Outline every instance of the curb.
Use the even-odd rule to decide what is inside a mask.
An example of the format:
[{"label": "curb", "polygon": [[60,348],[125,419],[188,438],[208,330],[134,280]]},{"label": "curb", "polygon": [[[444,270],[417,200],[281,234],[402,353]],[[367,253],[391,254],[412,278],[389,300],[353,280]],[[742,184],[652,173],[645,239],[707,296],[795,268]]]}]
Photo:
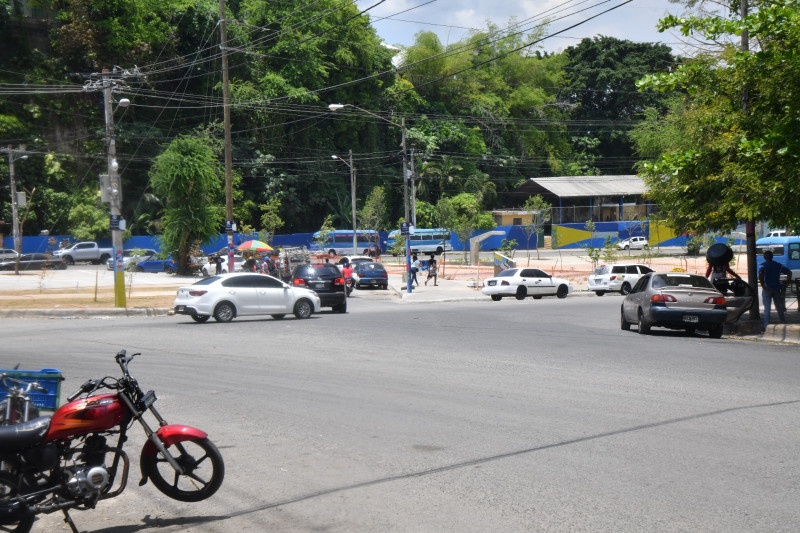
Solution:
[{"label": "curb", "polygon": [[15,309],[0,310],[0,318],[55,318],[70,319],[74,318],[123,317],[157,317],[170,315],[174,312],[172,308],[84,308],[80,309]]}]

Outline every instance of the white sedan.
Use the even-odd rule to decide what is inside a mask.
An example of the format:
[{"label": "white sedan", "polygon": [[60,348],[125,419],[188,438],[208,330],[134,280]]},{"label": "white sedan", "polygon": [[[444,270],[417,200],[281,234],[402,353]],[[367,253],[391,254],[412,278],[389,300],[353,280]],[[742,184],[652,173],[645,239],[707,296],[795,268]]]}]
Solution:
[{"label": "white sedan", "polygon": [[543,296],[554,295],[560,298],[565,298],[573,289],[568,280],[550,276],[540,269],[530,268],[511,268],[500,272],[497,276],[486,280],[482,289],[482,293],[490,296],[493,301],[498,301],[505,297],[514,297],[520,301],[529,296],[538,299]]},{"label": "white sedan", "polygon": [[188,315],[197,322],[205,322],[212,316],[219,322],[230,322],[235,316],[270,315],[276,319],[282,319],[287,314],[292,313],[298,318],[307,318],[320,310],[320,297],[313,291],[299,287],[294,287],[268,275],[253,273],[235,273],[205,278],[190,286],[179,288],[174,303],[174,313]]}]

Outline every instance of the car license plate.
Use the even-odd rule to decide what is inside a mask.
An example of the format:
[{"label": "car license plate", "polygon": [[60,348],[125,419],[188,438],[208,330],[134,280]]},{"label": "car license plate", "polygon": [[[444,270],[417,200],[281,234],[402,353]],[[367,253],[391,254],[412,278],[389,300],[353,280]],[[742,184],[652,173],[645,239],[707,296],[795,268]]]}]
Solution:
[{"label": "car license plate", "polygon": [[175,309],[177,313],[183,313],[185,310],[185,306],[181,305],[178,306],[177,305]]},{"label": "car license plate", "polygon": [[496,285],[496,281],[492,280],[493,281],[488,281],[488,286],[494,286]]},{"label": "car license plate", "polygon": [[323,289],[325,284],[321,282],[315,282],[317,283],[312,283],[312,288],[317,289]]},{"label": "car license plate", "polygon": [[696,315],[684,315],[683,317],[683,321],[689,323],[698,323],[699,319],[700,318]]}]

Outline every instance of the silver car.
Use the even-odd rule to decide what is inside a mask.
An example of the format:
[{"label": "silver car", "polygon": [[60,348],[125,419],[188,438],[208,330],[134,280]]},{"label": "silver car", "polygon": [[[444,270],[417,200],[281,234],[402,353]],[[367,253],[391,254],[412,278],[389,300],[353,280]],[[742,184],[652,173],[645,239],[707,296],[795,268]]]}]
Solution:
[{"label": "silver car", "polygon": [[294,287],[268,275],[255,273],[234,273],[205,278],[189,286],[179,288],[174,303],[175,314],[189,315],[195,322],[203,323],[213,316],[217,322],[229,322],[237,316],[270,315],[276,319],[282,319],[287,314],[292,313],[298,318],[303,319],[320,310],[320,298],[315,292],[304,288]]},{"label": "silver car", "polygon": [[637,324],[639,333],[648,334],[652,327],[663,327],[673,329],[682,329],[692,333],[696,330],[707,331],[712,338],[721,338],[727,315],[725,298],[711,283],[707,278],[699,275],[676,272],[652,272],[642,277],[623,301],[621,308],[621,330],[629,330],[632,324]]}]

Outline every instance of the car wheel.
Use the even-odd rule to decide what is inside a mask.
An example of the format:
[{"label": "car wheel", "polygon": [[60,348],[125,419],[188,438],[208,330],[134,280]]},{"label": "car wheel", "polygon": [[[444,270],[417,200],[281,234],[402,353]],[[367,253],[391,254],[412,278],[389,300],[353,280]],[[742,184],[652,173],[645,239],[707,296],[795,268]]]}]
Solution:
[{"label": "car wheel", "polygon": [[557,290],[556,296],[560,299],[562,299],[566,298],[569,293],[569,288],[565,285],[560,285]]},{"label": "car wheel", "polygon": [[722,337],[723,331],[723,327],[721,324],[711,328],[709,331],[709,335],[711,338],[718,339]]},{"label": "car wheel", "polygon": [[491,295],[491,300],[494,301],[500,301],[502,298],[502,296],[500,295]]},{"label": "car wheel", "polygon": [[624,313],[624,311],[621,307],[621,318],[620,320],[621,330],[625,331],[629,331],[631,327],[631,324],[626,320]]},{"label": "car wheel", "polygon": [[204,315],[192,314],[190,315],[193,320],[198,323],[204,323],[210,319],[210,315]]},{"label": "car wheel", "polygon": [[110,257],[108,254],[104,254],[100,256],[99,263],[97,264],[104,264],[107,262]]},{"label": "car wheel", "polygon": [[650,332],[651,326],[649,322],[645,317],[643,312],[641,308],[638,311],[638,330],[640,334],[647,334]]},{"label": "car wheel", "polygon": [[135,272],[140,272],[138,273],[144,272],[144,268],[140,266],[137,266],[134,268]]},{"label": "car wheel", "polygon": [[280,320],[284,318],[285,316],[285,314],[272,314],[271,317],[276,320]]},{"label": "car wheel", "polygon": [[532,297],[534,300],[538,300],[542,299],[542,296],[541,295],[535,295]]},{"label": "car wheel", "polygon": [[313,311],[312,305],[310,301],[306,299],[302,299],[297,301],[294,307],[294,315],[299,319],[306,319],[310,317]]},{"label": "car wheel", "polygon": [[627,249],[628,251],[630,247],[627,245],[622,248],[627,251]]},{"label": "car wheel", "polygon": [[328,251],[328,254],[331,255],[336,255],[336,250],[334,249],[332,249]]},{"label": "car wheel", "polygon": [[169,265],[165,265],[164,270],[165,273],[169,274],[173,274],[175,271],[173,267]]},{"label": "car wheel", "polygon": [[341,313],[346,313],[347,311],[347,305],[346,300],[341,303],[333,306],[332,309],[334,312]]},{"label": "car wheel", "polygon": [[524,299],[527,295],[527,291],[525,287],[523,286],[519,286],[516,292],[515,296],[517,300],[524,300]]},{"label": "car wheel", "polygon": [[624,282],[621,287],[620,292],[622,295],[627,295],[631,292],[631,287],[629,283],[625,282]]},{"label": "car wheel", "polygon": [[597,296],[604,296],[605,292],[606,291],[595,291]]},{"label": "car wheel", "polygon": [[224,302],[220,302],[216,307],[214,311],[214,317],[217,322],[230,322],[234,317],[236,313],[234,305],[231,303],[226,301]]},{"label": "car wheel", "polygon": [[71,256],[67,255],[69,256],[65,256],[64,259],[67,265],[74,265],[75,263],[74,259]]}]

